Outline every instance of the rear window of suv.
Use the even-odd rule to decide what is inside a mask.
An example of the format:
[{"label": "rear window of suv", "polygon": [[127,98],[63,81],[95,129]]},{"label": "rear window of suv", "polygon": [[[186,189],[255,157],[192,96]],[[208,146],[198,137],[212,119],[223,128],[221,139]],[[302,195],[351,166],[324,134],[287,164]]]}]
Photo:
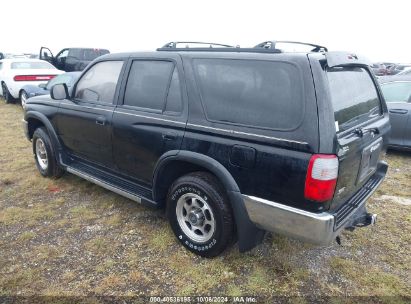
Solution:
[{"label": "rear window of suv", "polygon": [[340,132],[362,123],[372,118],[381,114],[381,105],[375,85],[369,73],[364,68],[358,67],[335,67],[327,70],[327,73],[335,119],[336,124]]},{"label": "rear window of suv", "polygon": [[32,62],[15,62],[11,63],[11,69],[55,69],[55,67],[49,63],[48,62],[44,62],[38,61],[40,62],[34,61]]},{"label": "rear window of suv", "polygon": [[225,59],[194,59],[194,67],[204,109],[208,120],[226,123],[279,130],[288,130],[295,129],[301,123],[304,112],[303,91],[302,79],[299,69],[291,63],[282,62],[251,60]]}]

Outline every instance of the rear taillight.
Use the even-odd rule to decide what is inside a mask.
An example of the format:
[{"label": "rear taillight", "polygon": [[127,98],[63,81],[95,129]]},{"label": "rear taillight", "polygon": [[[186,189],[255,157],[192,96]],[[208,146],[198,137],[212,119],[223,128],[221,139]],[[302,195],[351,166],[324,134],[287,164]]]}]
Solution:
[{"label": "rear taillight", "polygon": [[13,77],[14,81],[46,81],[50,80],[56,76],[57,75],[17,75]]},{"label": "rear taillight", "polygon": [[338,159],[336,155],[330,155],[316,154],[311,157],[308,168],[305,184],[305,190],[304,194],[306,199],[319,202],[324,202],[331,199],[333,197],[338,176],[338,168],[339,164]]}]

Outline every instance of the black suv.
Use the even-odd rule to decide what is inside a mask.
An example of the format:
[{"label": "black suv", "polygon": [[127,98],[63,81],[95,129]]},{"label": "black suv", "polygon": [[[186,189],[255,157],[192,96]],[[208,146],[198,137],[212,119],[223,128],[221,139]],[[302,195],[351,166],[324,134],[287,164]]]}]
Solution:
[{"label": "black suv", "polygon": [[39,58],[40,59],[47,61],[54,65],[57,69],[62,70],[68,72],[77,71],[81,71],[91,62],[100,56],[105,55],[110,53],[107,49],[87,48],[67,48],[63,49],[54,56],[50,50],[45,47],[41,47],[40,51]]},{"label": "black suv", "polygon": [[90,64],[70,91],[65,84],[54,85],[49,96],[33,97],[27,102],[24,121],[27,138],[32,141],[35,160],[41,175],[55,178],[67,171],[145,205],[164,208],[177,239],[188,249],[205,257],[216,256],[237,239],[240,251],[251,249],[262,240],[265,229],[319,245],[330,244],[345,229],[373,224],[376,216],[366,212],[365,202],[381,183],[387,171],[387,164],[381,161],[390,127],[386,104],[368,63],[352,54],[328,51],[319,45],[304,53],[285,53],[275,47],[275,42],[261,43],[254,48],[214,47],[179,48],[177,43],[170,43],[154,52],[114,54],[102,56]]}]

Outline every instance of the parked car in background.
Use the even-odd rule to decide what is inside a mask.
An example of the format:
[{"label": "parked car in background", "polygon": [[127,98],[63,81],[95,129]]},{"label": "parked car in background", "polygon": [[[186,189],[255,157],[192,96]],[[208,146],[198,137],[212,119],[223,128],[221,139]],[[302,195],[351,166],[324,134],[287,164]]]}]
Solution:
[{"label": "parked car in background", "polygon": [[404,69],[404,70],[397,74],[397,76],[411,75],[411,67],[407,68]]},{"label": "parked car in background", "polygon": [[92,61],[98,57],[110,53],[107,49],[87,48],[66,48],[62,50],[54,57],[52,53],[49,49],[45,47],[41,47],[39,57],[41,59],[49,62],[59,69],[67,72],[74,71],[81,71]]},{"label": "parked car in background", "polygon": [[0,53],[0,60],[4,59],[5,57],[5,56],[1,51]]},{"label": "parked car in background", "polygon": [[375,75],[378,76],[383,76],[387,74],[387,67],[382,63],[375,63],[373,64],[372,65],[372,69]]},{"label": "parked car in background", "polygon": [[381,88],[383,93],[388,107],[391,125],[391,134],[389,138],[389,146],[393,148],[402,149],[411,149],[411,76],[400,76],[396,76],[380,78]]},{"label": "parked car in background", "polygon": [[35,161],[40,174],[46,177],[57,177],[67,171],[145,205],[165,208],[168,219],[178,241],[189,250],[204,257],[214,257],[238,239],[240,251],[249,250],[263,239],[264,229],[319,245],[325,245],[334,241],[345,228],[352,229],[373,224],[377,216],[366,211],[366,201],[383,181],[388,166],[380,159],[385,150],[389,123],[388,112],[378,84],[365,60],[350,53],[328,52],[325,47],[312,45],[309,52],[287,53],[275,48],[275,41],[269,41],[252,48],[227,47],[223,48],[201,47],[197,48],[177,47],[177,42],[169,43],[156,52],[112,54],[98,58],[86,68],[70,92],[65,84],[54,85],[49,95],[30,98],[26,104],[24,122],[25,134],[32,142]]},{"label": "parked car in background", "polygon": [[10,103],[21,97],[21,89],[26,85],[35,85],[44,84],[57,75],[64,73],[64,72],[57,69],[52,65],[46,61],[35,59],[19,58],[21,59],[6,59],[0,60],[0,76],[1,94],[5,100],[6,103]]},{"label": "parked car in background", "polygon": [[387,75],[395,75],[403,71],[411,68],[411,65],[409,64],[397,64],[390,66],[387,70]]},{"label": "parked car in background", "polygon": [[45,84],[44,83],[37,85],[26,85],[22,87],[20,95],[21,104],[24,109],[27,99],[36,96],[45,95],[49,94],[52,87],[57,84],[65,83],[69,89],[70,89],[81,73],[82,72],[68,72],[57,76],[52,79]]}]

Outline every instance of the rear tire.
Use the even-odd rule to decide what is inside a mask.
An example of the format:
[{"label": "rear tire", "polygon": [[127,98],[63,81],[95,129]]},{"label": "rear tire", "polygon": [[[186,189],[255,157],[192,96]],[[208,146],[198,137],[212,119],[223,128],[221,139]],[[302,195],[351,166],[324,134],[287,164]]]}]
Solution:
[{"label": "rear tire", "polygon": [[34,156],[37,168],[42,176],[46,177],[59,178],[64,172],[59,165],[56,160],[55,154],[49,135],[44,127],[40,127],[35,130],[32,141]]},{"label": "rear tire", "polygon": [[10,103],[14,102],[14,99],[10,93],[8,89],[6,84],[4,83],[2,83],[2,91],[3,97],[5,101],[6,104],[10,104]]},{"label": "rear tire", "polygon": [[196,172],[181,177],[176,180],[170,188],[167,199],[167,216],[173,231],[179,241],[189,250],[201,256],[209,258],[217,256],[225,250],[232,242],[234,231],[234,219],[230,203],[224,190],[217,179],[211,174],[204,172]]}]

